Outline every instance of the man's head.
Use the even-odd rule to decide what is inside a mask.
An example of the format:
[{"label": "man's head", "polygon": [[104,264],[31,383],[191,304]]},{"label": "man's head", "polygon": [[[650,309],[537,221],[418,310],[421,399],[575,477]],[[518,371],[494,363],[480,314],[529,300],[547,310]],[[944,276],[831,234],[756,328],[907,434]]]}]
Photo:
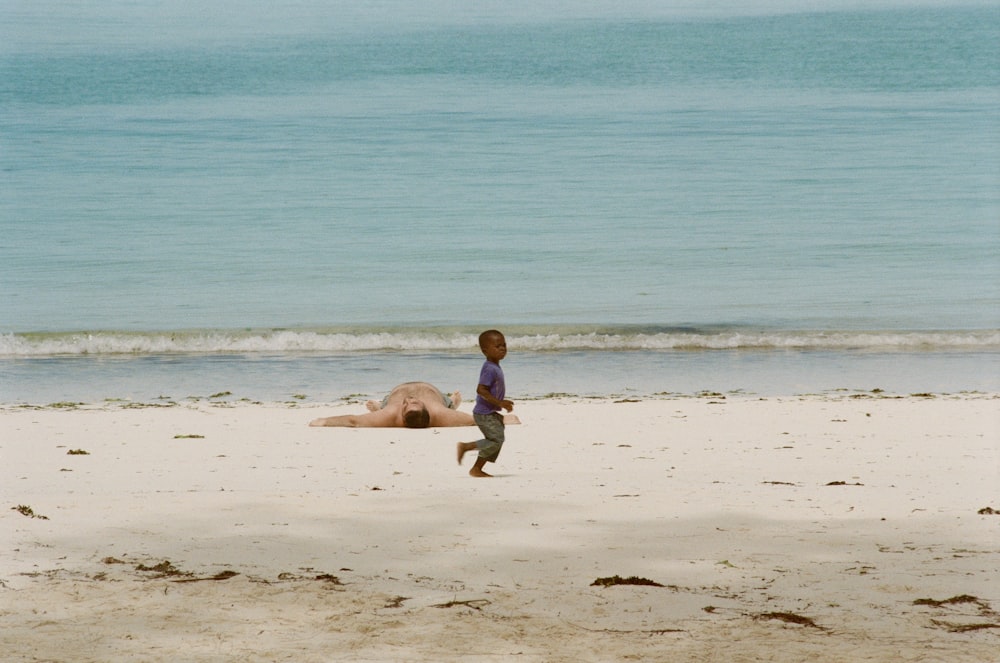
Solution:
[{"label": "man's head", "polygon": [[406,398],[403,403],[402,411],[403,425],[408,428],[426,428],[430,426],[430,416],[428,411],[423,402],[416,399]]}]

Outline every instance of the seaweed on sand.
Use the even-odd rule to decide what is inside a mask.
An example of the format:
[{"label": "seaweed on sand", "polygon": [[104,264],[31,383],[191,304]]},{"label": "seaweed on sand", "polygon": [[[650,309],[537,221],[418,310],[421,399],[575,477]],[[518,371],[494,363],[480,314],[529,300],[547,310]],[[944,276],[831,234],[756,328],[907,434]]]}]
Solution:
[{"label": "seaweed on sand", "polygon": [[600,586],[605,587],[619,585],[632,585],[645,586],[664,587],[664,585],[649,579],[633,576],[625,578],[615,575],[610,577],[598,578],[591,583],[591,586]]},{"label": "seaweed on sand", "polygon": [[17,511],[23,515],[31,518],[44,520],[48,520],[48,517],[40,514],[36,514],[30,506],[24,505],[19,505],[15,507],[11,507],[11,510]]},{"label": "seaweed on sand", "polygon": [[817,624],[810,618],[790,612],[769,612],[756,615],[754,618],[758,620],[777,620],[787,623],[796,624],[821,630],[827,630]]}]

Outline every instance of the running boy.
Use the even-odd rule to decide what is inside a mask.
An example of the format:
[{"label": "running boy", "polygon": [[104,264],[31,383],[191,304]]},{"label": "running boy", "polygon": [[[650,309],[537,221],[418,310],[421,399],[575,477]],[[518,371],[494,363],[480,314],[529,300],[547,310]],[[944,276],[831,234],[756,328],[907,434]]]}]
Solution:
[{"label": "running boy", "polygon": [[505,387],[504,374],[499,364],[507,353],[505,336],[497,330],[489,330],[482,333],[479,338],[479,346],[486,359],[481,369],[473,417],[485,438],[474,442],[460,442],[457,446],[457,458],[460,465],[466,452],[478,449],[480,454],[468,474],[474,477],[491,477],[483,469],[486,462],[495,462],[505,439],[505,428],[501,408],[511,412],[514,406],[512,401],[505,399]]}]

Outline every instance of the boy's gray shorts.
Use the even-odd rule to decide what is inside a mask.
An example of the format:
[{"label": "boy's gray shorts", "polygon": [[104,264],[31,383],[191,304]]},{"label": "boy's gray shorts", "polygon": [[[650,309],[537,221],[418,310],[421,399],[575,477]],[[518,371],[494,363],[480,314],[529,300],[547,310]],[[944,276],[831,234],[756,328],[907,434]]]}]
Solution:
[{"label": "boy's gray shorts", "polygon": [[502,414],[498,412],[486,414],[472,414],[485,439],[478,440],[476,444],[479,451],[479,457],[484,459],[488,462],[495,462],[505,440],[505,427]]}]

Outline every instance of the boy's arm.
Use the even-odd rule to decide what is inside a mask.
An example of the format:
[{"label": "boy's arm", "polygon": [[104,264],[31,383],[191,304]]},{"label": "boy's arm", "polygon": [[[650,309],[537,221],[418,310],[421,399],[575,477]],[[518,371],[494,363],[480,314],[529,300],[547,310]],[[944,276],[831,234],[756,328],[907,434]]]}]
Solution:
[{"label": "boy's arm", "polygon": [[501,401],[495,398],[487,385],[481,384],[477,386],[477,394],[490,404],[497,408],[501,408],[507,410],[508,412],[512,411],[514,405],[512,401],[506,399]]}]

